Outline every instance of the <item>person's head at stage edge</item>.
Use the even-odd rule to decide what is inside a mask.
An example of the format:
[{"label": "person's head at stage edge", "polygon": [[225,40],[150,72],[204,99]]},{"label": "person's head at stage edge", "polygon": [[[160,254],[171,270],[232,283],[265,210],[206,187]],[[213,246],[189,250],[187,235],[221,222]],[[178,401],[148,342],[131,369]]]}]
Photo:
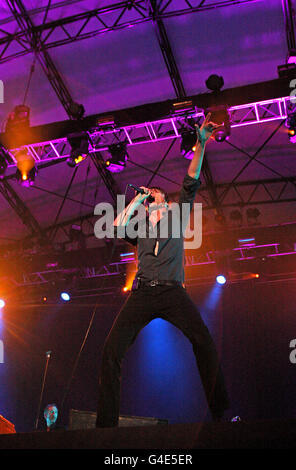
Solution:
[{"label": "person's head at stage edge", "polygon": [[56,405],[54,404],[48,404],[45,409],[44,412],[44,417],[46,421],[47,427],[48,428],[50,428],[54,426],[57,420],[58,416],[58,410]]}]

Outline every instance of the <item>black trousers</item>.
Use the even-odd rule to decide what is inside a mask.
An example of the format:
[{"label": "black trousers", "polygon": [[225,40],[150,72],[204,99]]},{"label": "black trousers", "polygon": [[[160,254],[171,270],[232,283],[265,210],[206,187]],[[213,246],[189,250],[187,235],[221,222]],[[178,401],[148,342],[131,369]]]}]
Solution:
[{"label": "black trousers", "polygon": [[185,290],[182,286],[151,286],[141,287],[132,291],[116,318],[104,345],[99,383],[99,395],[96,427],[112,427],[118,424],[120,401],[121,362],[126,352],[135,340],[140,330],[155,318],[161,318],[168,321],[181,330],[191,343],[210,410],[214,417],[221,415],[229,406],[227,394],[214,343],[195,305]]}]

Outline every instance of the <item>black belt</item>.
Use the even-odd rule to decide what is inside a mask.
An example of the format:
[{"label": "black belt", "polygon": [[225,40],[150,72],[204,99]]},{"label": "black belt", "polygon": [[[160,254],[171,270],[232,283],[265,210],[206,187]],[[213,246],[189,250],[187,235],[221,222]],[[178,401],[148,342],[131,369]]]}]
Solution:
[{"label": "black belt", "polygon": [[183,287],[183,285],[181,282],[177,281],[156,280],[144,281],[144,280],[140,278],[136,278],[138,279],[135,279],[133,289],[137,289],[141,287],[146,287],[165,286],[179,286]]}]

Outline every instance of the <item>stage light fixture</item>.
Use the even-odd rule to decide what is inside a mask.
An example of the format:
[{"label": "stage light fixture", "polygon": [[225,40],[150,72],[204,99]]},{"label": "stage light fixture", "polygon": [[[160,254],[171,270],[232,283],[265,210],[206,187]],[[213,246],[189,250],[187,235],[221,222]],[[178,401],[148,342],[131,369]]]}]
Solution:
[{"label": "stage light fixture", "polygon": [[78,249],[85,249],[86,247],[86,238],[83,232],[81,225],[73,224],[70,229],[69,231],[69,235],[70,239],[73,243],[77,243]]},{"label": "stage light fixture", "polygon": [[243,223],[243,217],[240,211],[238,210],[234,210],[230,212],[230,219],[235,227],[241,227]]},{"label": "stage light fixture", "polygon": [[80,239],[83,235],[83,233],[81,225],[73,224],[70,229],[69,234],[71,241],[76,241],[80,240]]},{"label": "stage light fixture", "polygon": [[70,156],[67,160],[67,164],[71,167],[74,167],[86,159],[89,153],[89,137],[88,133],[84,132],[76,133],[67,135],[67,140],[71,147],[71,151]]},{"label": "stage light fixture", "polygon": [[17,105],[14,109],[9,115],[6,122],[5,129],[3,136],[2,142],[5,146],[5,147],[10,149],[15,148],[20,148],[24,143],[32,138],[30,127],[30,108],[25,105]]},{"label": "stage light fixture", "polygon": [[5,306],[5,301],[2,299],[0,299],[0,309],[4,308]]},{"label": "stage light fixture", "polygon": [[224,80],[222,76],[219,76],[215,74],[213,74],[209,76],[205,83],[208,89],[212,91],[217,93],[218,92],[223,88],[224,84]]},{"label": "stage light fixture", "polygon": [[218,143],[228,140],[231,134],[230,118],[228,110],[224,104],[220,106],[216,106],[205,109],[205,115],[211,112],[211,121],[220,126],[218,130],[214,132],[213,136]]},{"label": "stage light fixture", "polygon": [[220,285],[224,285],[227,281],[226,277],[223,275],[221,274],[216,277],[216,282]]},{"label": "stage light fixture", "polygon": [[231,262],[230,258],[233,250],[227,249],[226,250],[218,251],[213,254],[214,260],[216,264],[216,283],[219,285],[224,285],[230,277],[231,275]]},{"label": "stage light fixture", "polygon": [[197,134],[195,129],[186,129],[188,130],[184,130],[181,134],[181,142],[180,151],[184,158],[192,160],[195,150],[196,150]]},{"label": "stage light fixture", "polygon": [[22,131],[24,128],[28,128],[30,125],[30,109],[28,106],[24,105],[19,105],[14,108],[14,109],[9,115],[6,123],[5,130],[6,133]]},{"label": "stage light fixture", "polygon": [[26,172],[22,172],[18,169],[16,173],[16,178],[17,180],[22,186],[27,187],[33,186],[35,182],[36,172],[36,168],[32,168],[28,173]]},{"label": "stage light fixture", "polygon": [[288,134],[290,142],[294,144],[295,142],[296,144],[296,112],[289,113],[286,121],[286,126],[288,129]]},{"label": "stage light fixture", "polygon": [[71,298],[69,293],[65,292],[62,292],[61,295],[60,294],[62,300],[68,302],[66,301],[70,301],[70,297]]},{"label": "stage light fixture", "polygon": [[248,208],[246,212],[247,220],[248,224],[253,226],[254,225],[258,225],[259,223],[258,219],[261,214],[258,208]]},{"label": "stage light fixture", "polygon": [[226,221],[226,219],[224,215],[220,213],[217,213],[214,218],[216,223],[220,226],[220,227],[225,225]]},{"label": "stage light fixture", "polygon": [[110,158],[105,161],[106,168],[111,172],[113,173],[117,173],[122,172],[125,168],[128,157],[126,149],[126,143],[124,142],[118,142],[120,143],[109,145],[108,150],[110,154]]},{"label": "stage light fixture", "polygon": [[17,161],[17,170],[15,176],[17,180],[22,186],[29,187],[33,185],[35,181],[35,178],[37,171],[35,167],[35,161],[32,156],[28,154],[27,150],[23,149],[18,152],[14,155]]}]

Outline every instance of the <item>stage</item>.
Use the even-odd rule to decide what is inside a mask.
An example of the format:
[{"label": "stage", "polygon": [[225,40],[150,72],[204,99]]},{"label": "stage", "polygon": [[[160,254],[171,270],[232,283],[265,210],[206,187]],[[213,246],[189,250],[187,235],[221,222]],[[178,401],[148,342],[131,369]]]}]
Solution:
[{"label": "stage", "polygon": [[185,451],[199,449],[294,449],[296,445],[296,420],[288,420],[285,421],[231,422],[211,423],[198,423],[114,428],[104,429],[64,430],[52,432],[34,432],[0,435],[0,449],[95,449],[118,450],[128,449],[133,450],[166,450],[170,451],[178,449],[179,454],[181,449]]}]

